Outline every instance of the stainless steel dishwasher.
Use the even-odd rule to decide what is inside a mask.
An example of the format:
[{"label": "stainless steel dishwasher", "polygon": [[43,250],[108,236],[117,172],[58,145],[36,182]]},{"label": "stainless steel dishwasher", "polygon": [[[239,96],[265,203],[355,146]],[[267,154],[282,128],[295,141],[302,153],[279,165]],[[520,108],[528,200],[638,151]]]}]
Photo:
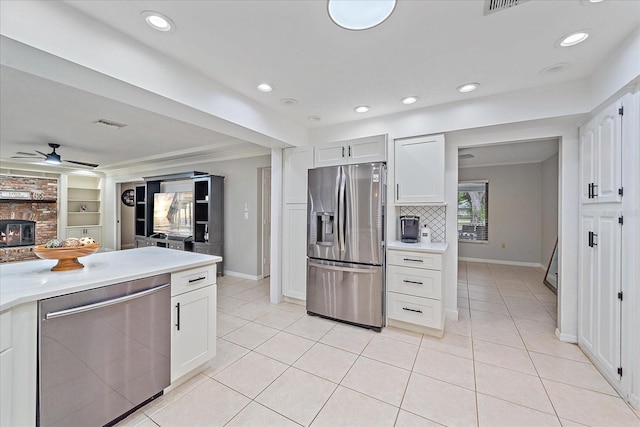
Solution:
[{"label": "stainless steel dishwasher", "polygon": [[39,301],[38,386],[38,426],[100,426],[113,424],[138,407],[161,394],[170,383],[170,274],[164,274],[138,280],[116,284]]}]

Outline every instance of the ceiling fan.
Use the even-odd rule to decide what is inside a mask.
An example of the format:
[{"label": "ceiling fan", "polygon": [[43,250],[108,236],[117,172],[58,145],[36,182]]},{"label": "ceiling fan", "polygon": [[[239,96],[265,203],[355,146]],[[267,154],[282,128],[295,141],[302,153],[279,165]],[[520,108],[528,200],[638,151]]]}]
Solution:
[{"label": "ceiling fan", "polygon": [[[69,160],[62,160],[61,156],[57,152],[56,154],[56,149],[60,147],[60,144],[54,143],[47,143],[53,150],[51,153],[47,154],[37,150],[33,150],[42,156],[44,161],[51,164],[61,164],[62,162],[75,164],[94,168],[98,166],[98,164]],[[21,156],[13,156],[10,158],[23,159],[33,159],[36,154],[25,152],[16,152]]]}]

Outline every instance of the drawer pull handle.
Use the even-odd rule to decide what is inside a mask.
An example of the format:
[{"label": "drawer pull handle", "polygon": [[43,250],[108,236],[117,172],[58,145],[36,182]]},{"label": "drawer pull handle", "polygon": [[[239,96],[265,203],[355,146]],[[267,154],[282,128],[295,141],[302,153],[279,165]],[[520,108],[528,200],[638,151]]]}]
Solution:
[{"label": "drawer pull handle", "polygon": [[403,307],[403,310],[417,313],[422,313],[422,310],[413,309],[405,307]]},{"label": "drawer pull handle", "polygon": [[206,278],[206,276],[201,276],[203,277],[197,277],[199,278],[189,280],[188,283],[193,283],[198,281],[205,280]]},{"label": "drawer pull handle", "polygon": [[418,262],[425,262],[421,259],[417,259],[406,258],[402,259],[405,261]]},{"label": "drawer pull handle", "polygon": [[176,307],[177,312],[176,317],[177,321],[175,325],[177,327],[177,331],[180,331],[180,303],[178,302],[175,307]]},{"label": "drawer pull handle", "polygon": [[406,279],[402,281],[405,283],[409,283],[414,284],[423,285],[423,282],[422,282],[407,280]]}]

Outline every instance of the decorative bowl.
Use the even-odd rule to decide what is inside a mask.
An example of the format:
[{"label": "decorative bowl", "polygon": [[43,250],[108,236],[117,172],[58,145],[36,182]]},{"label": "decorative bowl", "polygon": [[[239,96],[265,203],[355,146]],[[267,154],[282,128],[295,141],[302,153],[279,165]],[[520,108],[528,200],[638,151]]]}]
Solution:
[{"label": "decorative bowl", "polygon": [[81,246],[71,247],[47,248],[43,245],[36,246],[33,251],[39,258],[46,259],[54,259],[59,261],[50,271],[66,271],[80,269],[84,268],[84,265],[79,262],[77,258],[90,255],[96,252],[100,247],[99,243]]}]

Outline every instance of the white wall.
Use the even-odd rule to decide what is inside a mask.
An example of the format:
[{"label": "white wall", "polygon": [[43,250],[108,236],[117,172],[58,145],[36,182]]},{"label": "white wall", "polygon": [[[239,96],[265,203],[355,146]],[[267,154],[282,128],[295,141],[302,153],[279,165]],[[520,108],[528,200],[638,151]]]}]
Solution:
[{"label": "white wall", "polygon": [[546,268],[549,264],[558,235],[558,180],[559,156],[556,154],[542,162],[542,196],[541,207],[542,211],[541,230],[541,242],[540,263]]},{"label": "white wall", "polygon": [[[116,191],[116,183],[135,181],[140,181],[145,177],[193,171],[200,171],[225,177],[225,196],[224,201],[225,223],[224,272],[236,273],[246,277],[257,278],[261,273],[261,265],[257,262],[261,248],[261,230],[258,226],[259,222],[257,216],[262,214],[259,202],[260,183],[260,169],[271,165],[270,155],[221,161],[211,161],[187,165],[160,168],[122,175],[106,177],[104,202],[105,206],[104,232],[103,241],[106,247],[115,249],[116,223],[116,202],[119,203],[119,195]],[[248,210],[248,219],[244,219],[245,202]]]},{"label": "white wall", "polygon": [[542,217],[542,163],[537,163],[467,168],[460,168],[458,177],[459,181],[489,180],[488,210],[489,224],[489,236],[488,243],[471,242],[460,240],[458,254],[460,258],[517,262],[538,266],[540,262]]}]

